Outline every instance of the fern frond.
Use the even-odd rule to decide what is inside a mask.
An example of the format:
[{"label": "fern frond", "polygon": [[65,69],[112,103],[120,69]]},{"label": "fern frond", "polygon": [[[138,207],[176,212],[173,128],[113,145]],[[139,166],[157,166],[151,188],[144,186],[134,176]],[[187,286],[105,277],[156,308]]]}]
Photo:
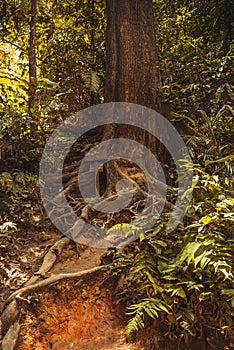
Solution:
[{"label": "fern frond", "polygon": [[143,317],[144,313],[142,309],[143,308],[139,308],[136,313],[135,316],[130,319],[127,324],[126,329],[126,337],[127,341],[128,341],[132,332],[135,331],[139,330],[139,329],[144,327]]},{"label": "fern frond", "polygon": [[83,74],[83,80],[87,88],[92,92],[96,94],[100,91],[102,83],[100,78],[97,72],[90,70],[92,71],[86,72],[88,73]]},{"label": "fern frond", "polygon": [[132,332],[144,327],[144,323],[143,319],[145,314],[154,319],[158,317],[159,316],[159,312],[164,312],[168,313],[170,311],[170,307],[167,303],[160,299],[148,298],[147,299],[143,299],[143,301],[137,304],[134,304],[127,308],[131,311],[126,314],[130,315],[134,315],[128,322],[127,326],[126,327],[126,339],[129,340],[129,338]]}]

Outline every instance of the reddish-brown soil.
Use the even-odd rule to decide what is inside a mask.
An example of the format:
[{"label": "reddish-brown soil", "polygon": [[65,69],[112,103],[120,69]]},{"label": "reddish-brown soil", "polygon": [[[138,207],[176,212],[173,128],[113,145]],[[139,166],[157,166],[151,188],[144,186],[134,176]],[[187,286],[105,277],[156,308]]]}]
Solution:
[{"label": "reddish-brown soil", "polygon": [[126,318],[122,309],[116,303],[113,299],[113,291],[105,281],[107,277],[103,272],[87,277],[82,281],[68,281],[59,283],[49,287],[40,294],[32,298],[31,305],[25,308],[25,303],[21,310],[21,328],[20,343],[17,350],[44,350],[48,349],[59,350],[71,349],[82,350],[92,350],[96,349],[105,350],[123,350],[144,349],[138,344],[126,344],[125,335],[125,328]]},{"label": "reddish-brown soil", "polygon": [[[103,271],[80,279],[60,281],[35,292],[26,295],[18,301],[20,312],[19,322],[21,326],[17,350],[42,350],[51,349],[55,350],[76,349],[82,350],[97,349],[127,350],[144,349],[138,344],[126,344],[125,335],[125,326],[126,322],[125,309],[116,304],[113,286],[110,282],[108,274]],[[47,251],[61,236],[53,232],[24,232],[20,231],[9,237],[1,244],[2,256],[1,266],[3,274],[0,297],[2,304],[12,292],[22,287],[39,268]],[[57,258],[56,263],[48,275],[81,271],[100,265],[100,258],[106,250],[91,248],[79,247],[77,252],[76,246],[71,242]],[[5,254],[5,246],[7,254]]]},{"label": "reddish-brown soil", "polygon": [[48,291],[44,293],[39,302],[33,302],[31,306],[26,310],[22,310],[21,321],[22,326],[21,331],[19,350],[39,350],[52,349],[56,350],[71,349],[88,350],[101,349],[105,350],[110,349],[122,350],[133,349],[143,349],[139,346],[135,346],[131,344],[126,344],[124,330],[124,317],[119,309],[113,305],[108,289],[99,288],[99,283],[92,284],[89,280],[89,286],[86,284],[73,284],[69,283],[65,285],[55,286]]}]

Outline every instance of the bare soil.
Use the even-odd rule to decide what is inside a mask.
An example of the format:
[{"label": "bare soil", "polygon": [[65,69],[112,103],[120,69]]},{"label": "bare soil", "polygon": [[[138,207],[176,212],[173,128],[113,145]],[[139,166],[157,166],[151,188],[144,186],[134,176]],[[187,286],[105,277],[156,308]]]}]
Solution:
[{"label": "bare soil", "polygon": [[[96,349],[111,350],[144,349],[140,344],[126,344],[125,331],[126,317],[124,307],[116,303],[113,285],[106,272],[98,272],[80,279],[60,281],[44,288],[28,294],[17,300],[19,311],[20,332],[16,349],[21,350],[44,350],[49,349],[60,350],[69,349],[90,350]],[[13,237],[7,237],[1,247],[2,252],[1,261],[2,280],[0,294],[1,306],[11,293],[24,286],[25,284],[40,267],[47,251],[61,236],[54,232],[44,233],[19,231],[15,233]],[[84,247],[77,247],[72,241],[57,258],[57,262],[47,275],[82,271],[100,265],[100,259],[106,250]]]},{"label": "bare soil", "polygon": [[92,350],[95,349],[110,350],[144,349],[140,345],[126,344],[124,326],[126,317],[121,309],[115,303],[111,296],[112,292],[107,286],[102,285],[104,276],[100,274],[90,277],[84,281],[61,283],[50,288],[40,296],[38,302],[36,299],[28,309],[22,309],[21,316],[21,336],[19,350],[31,349],[38,350],[52,349],[56,350],[69,349]]}]

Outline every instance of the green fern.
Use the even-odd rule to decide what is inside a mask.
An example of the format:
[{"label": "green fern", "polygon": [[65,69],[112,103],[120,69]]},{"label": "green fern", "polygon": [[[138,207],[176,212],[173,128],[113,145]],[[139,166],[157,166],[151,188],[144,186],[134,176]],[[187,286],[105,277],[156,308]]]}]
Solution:
[{"label": "green fern", "polygon": [[135,316],[130,319],[127,324],[126,329],[126,337],[127,341],[129,340],[130,336],[133,331],[138,331],[139,329],[144,327],[143,317],[144,315],[144,310],[141,308],[137,308],[139,309],[135,312]]},{"label": "green fern", "polygon": [[90,71],[84,74],[83,75],[83,80],[87,88],[92,92],[96,94],[98,94],[101,88],[102,84],[102,83],[101,79],[97,72],[90,70]]},{"label": "green fern", "polygon": [[120,231],[124,233],[125,233],[126,236],[132,233],[139,233],[141,232],[139,228],[137,226],[127,223],[122,223],[112,226],[107,232],[108,234],[115,231]]},{"label": "green fern", "polygon": [[131,306],[127,309],[132,310],[126,314],[130,315],[134,315],[128,322],[126,328],[126,339],[129,340],[130,336],[133,331],[136,331],[144,327],[144,315],[148,314],[147,315],[151,318],[154,319],[158,317],[159,317],[159,312],[164,312],[169,313],[170,309],[170,307],[163,301],[159,299],[150,298],[146,298],[141,302],[140,303],[131,305]]}]

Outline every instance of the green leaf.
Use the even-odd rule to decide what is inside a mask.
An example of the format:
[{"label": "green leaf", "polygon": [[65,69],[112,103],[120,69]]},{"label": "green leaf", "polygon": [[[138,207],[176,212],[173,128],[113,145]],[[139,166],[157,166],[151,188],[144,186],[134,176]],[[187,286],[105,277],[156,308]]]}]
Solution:
[{"label": "green leaf", "polygon": [[194,256],[197,251],[201,246],[201,244],[197,242],[190,242],[192,243],[188,243],[182,251],[179,256],[179,260],[182,262],[186,260],[187,260],[188,264],[192,261],[190,260],[194,260]]},{"label": "green leaf", "polygon": [[205,225],[206,225],[212,221],[214,219],[209,215],[207,215],[205,216],[198,221],[200,222]]},{"label": "green leaf", "polygon": [[180,297],[185,300],[187,300],[187,297],[185,292],[183,288],[181,287],[177,288],[175,288],[172,293],[171,295],[173,296],[175,295]]},{"label": "green leaf", "polygon": [[213,295],[213,293],[211,292],[202,292],[199,296],[199,300],[201,301],[205,299],[207,297]]}]

